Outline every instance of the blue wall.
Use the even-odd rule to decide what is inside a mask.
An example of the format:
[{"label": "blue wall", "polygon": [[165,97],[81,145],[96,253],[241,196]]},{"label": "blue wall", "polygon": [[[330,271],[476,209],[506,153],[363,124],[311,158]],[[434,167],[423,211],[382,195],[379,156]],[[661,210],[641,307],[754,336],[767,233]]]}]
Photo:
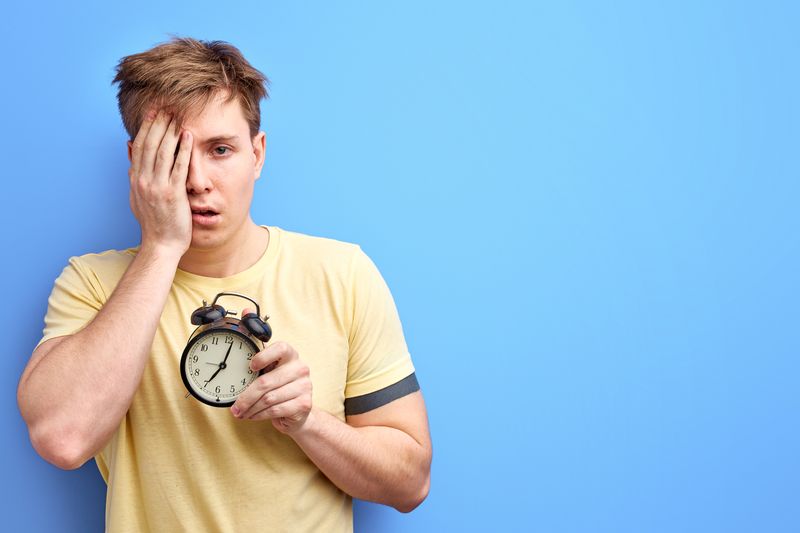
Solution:
[{"label": "blue wall", "polygon": [[791,2],[389,2],[191,2],[60,4],[5,7],[0,27],[5,38],[2,74],[3,294],[10,311],[4,336],[10,343],[2,364],[2,467],[9,489],[1,504],[5,520],[25,531],[101,531],[105,488],[93,462],[74,472],[59,471],[35,455],[15,403],[16,383],[40,334],[51,284],[71,255],[137,244],[139,233],[128,206],[126,146],[111,81],[117,60],[177,34],[232,41],[272,79],[272,99],[262,106],[269,152],[252,211],[257,222],[361,244],[382,271],[395,297],[429,408],[434,444],[433,485],[428,500],[410,516],[373,504],[356,504],[356,531],[728,532],[800,530],[797,499],[800,488],[798,281],[799,14]]}]

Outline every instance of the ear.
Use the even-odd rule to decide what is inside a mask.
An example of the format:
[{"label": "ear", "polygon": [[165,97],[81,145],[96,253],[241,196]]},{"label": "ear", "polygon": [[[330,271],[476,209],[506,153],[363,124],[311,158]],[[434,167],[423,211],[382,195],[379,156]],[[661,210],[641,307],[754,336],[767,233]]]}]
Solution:
[{"label": "ear", "polygon": [[266,139],[266,135],[264,131],[260,131],[252,140],[253,150],[255,157],[255,180],[259,179],[265,158]]},{"label": "ear", "polygon": [[129,140],[128,142],[127,140],[128,156],[129,162],[132,162],[132,149],[133,141]]}]

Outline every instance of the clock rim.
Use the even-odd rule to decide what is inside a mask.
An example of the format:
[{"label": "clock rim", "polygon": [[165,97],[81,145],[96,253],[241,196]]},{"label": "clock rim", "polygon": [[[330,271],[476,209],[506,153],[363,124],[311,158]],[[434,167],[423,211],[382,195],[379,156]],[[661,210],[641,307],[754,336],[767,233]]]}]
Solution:
[{"label": "clock rim", "polygon": [[190,350],[200,339],[217,331],[228,333],[232,333],[241,337],[252,344],[256,348],[256,352],[261,351],[256,343],[258,341],[240,330],[237,324],[223,323],[225,324],[209,324],[210,327],[195,332],[189,339],[181,357],[180,364],[180,372],[183,383],[189,394],[199,401],[207,405],[214,407],[229,407],[235,403],[236,398],[230,401],[220,402],[212,402],[201,396],[191,387],[190,382],[186,374],[185,363]]}]

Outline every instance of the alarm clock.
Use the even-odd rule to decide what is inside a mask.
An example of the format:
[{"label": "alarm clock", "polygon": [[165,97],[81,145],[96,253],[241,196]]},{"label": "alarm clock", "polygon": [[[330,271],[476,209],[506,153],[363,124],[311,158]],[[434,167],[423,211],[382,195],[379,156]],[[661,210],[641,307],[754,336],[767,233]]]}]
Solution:
[{"label": "alarm clock", "polygon": [[[210,306],[203,299],[203,306],[192,313],[191,323],[198,326],[189,338],[181,358],[180,366],[181,378],[189,393],[202,403],[216,407],[227,407],[232,405],[240,394],[260,375],[273,369],[274,364],[258,372],[250,370],[250,361],[261,349],[256,341],[268,342],[272,335],[271,327],[265,322],[269,317],[261,319],[259,305],[252,299],[242,294],[230,292],[218,293]],[[243,315],[240,320],[229,316],[237,313],[225,310],[216,302],[221,296],[232,296],[245,299],[255,304],[256,312]]]}]

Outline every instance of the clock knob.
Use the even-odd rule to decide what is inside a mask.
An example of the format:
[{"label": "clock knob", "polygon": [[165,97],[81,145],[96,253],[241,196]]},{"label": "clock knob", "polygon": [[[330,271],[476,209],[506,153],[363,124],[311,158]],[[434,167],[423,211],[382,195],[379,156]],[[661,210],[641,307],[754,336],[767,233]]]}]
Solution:
[{"label": "clock knob", "polygon": [[247,329],[254,336],[265,343],[268,342],[272,335],[271,327],[265,322],[260,319],[256,313],[247,313],[242,317],[241,321]]},{"label": "clock knob", "polygon": [[202,307],[194,311],[191,316],[191,323],[194,325],[200,325],[213,323],[225,317],[227,313],[223,307],[217,304],[214,305]]}]

